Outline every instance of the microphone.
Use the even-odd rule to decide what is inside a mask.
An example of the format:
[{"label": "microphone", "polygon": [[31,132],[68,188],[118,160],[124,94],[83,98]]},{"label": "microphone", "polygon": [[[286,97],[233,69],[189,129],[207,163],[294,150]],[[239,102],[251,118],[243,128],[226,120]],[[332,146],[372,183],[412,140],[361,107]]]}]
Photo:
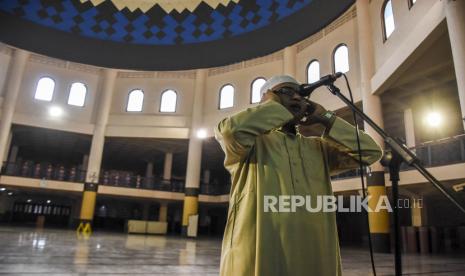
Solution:
[{"label": "microphone", "polygon": [[338,72],[337,73],[324,76],[317,81],[313,83],[309,84],[304,84],[300,85],[299,93],[302,97],[306,97],[310,95],[314,90],[322,86],[329,85],[336,81],[337,79],[343,75],[342,73]]}]

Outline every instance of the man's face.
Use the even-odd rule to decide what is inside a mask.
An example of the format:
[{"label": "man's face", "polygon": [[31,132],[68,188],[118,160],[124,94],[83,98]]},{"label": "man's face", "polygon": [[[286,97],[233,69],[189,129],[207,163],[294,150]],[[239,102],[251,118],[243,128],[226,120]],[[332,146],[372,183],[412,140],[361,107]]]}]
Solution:
[{"label": "man's face", "polygon": [[294,87],[284,85],[284,86],[277,88],[273,89],[274,93],[279,96],[282,105],[287,108],[290,112],[294,114],[294,116],[301,114],[305,112],[307,108],[307,104],[304,98],[299,95]]}]

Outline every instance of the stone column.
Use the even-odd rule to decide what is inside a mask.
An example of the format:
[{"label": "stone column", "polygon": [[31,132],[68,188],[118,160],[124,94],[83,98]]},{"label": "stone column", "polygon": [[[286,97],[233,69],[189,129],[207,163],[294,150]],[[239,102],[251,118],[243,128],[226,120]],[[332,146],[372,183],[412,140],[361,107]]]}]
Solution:
[{"label": "stone column", "polygon": [[429,254],[431,248],[429,240],[429,233],[427,225],[427,215],[425,207],[423,198],[419,197],[411,197],[409,202],[409,206],[411,211],[411,218],[412,226],[418,229],[418,241],[420,249],[420,253],[425,254]]},{"label": "stone column", "polygon": [[154,183],[155,185],[154,176],[154,164],[151,160],[150,162],[147,162],[145,174],[145,178],[142,185],[146,188],[153,188]]},{"label": "stone column", "polygon": [[106,127],[108,122],[112,101],[113,91],[117,73],[117,71],[112,69],[104,69],[103,74],[103,82],[101,86],[101,95],[98,108],[99,109],[93,135],[86,178],[86,182],[97,183],[99,176],[103,151]]},{"label": "stone column", "polygon": [[10,163],[15,163],[16,161],[19,149],[19,147],[15,145],[16,146],[11,147],[11,150],[7,161]]},{"label": "stone column", "polygon": [[100,94],[99,109],[93,135],[89,158],[83,195],[79,220],[78,232],[91,232],[91,225],[94,215],[97,194],[99,177],[105,137],[105,132],[110,112],[114,87],[117,71],[112,69],[104,69],[103,74]]},{"label": "stone column", "polygon": [[172,166],[173,158],[173,153],[169,152],[167,152],[166,154],[165,152],[164,167],[163,180],[168,181],[172,180],[171,179]]},{"label": "stone column", "polygon": [[159,212],[159,219],[157,219],[161,222],[167,222],[168,205],[169,204],[165,202],[161,202],[163,203],[160,203]]},{"label": "stone column", "polygon": [[202,192],[207,193],[205,194],[210,194],[212,189],[216,188],[215,187],[211,187],[210,184],[210,170],[206,169],[203,173],[203,177],[202,181],[203,185]]},{"label": "stone column", "polygon": [[187,235],[187,231],[189,216],[198,214],[198,198],[200,181],[201,167],[202,141],[196,136],[196,132],[202,124],[203,116],[202,112],[203,108],[203,96],[206,86],[206,81],[207,71],[204,69],[198,69],[196,75],[192,119],[188,151],[188,156],[186,176],[185,191],[182,222],[182,233],[185,237]]},{"label": "stone column", "polygon": [[284,49],[283,68],[283,74],[288,75],[295,78],[296,76],[296,59],[297,49],[295,45],[291,45],[293,46],[289,46]]},{"label": "stone column", "polygon": [[412,109],[410,108],[404,110],[404,118],[405,134],[406,146],[410,148],[415,147],[416,143],[415,141],[414,124]]},{"label": "stone column", "polygon": [[[10,162],[9,160],[11,155],[11,151],[9,156],[8,153],[11,146],[13,136],[13,132],[12,134],[11,130],[8,136],[7,141],[5,148],[5,151],[2,162],[6,162],[6,161]],[[1,121],[1,116],[0,119]]]},{"label": "stone column", "polygon": [[210,170],[206,169],[207,170],[204,170],[203,178],[203,182],[208,185],[209,185],[210,181]]},{"label": "stone column", "polygon": [[8,153],[8,143],[14,112],[16,105],[17,100],[24,71],[29,55],[29,53],[23,50],[19,49],[15,49],[10,63],[9,73],[5,85],[5,94],[1,113],[0,122],[0,156],[2,161],[5,160]]},{"label": "stone column", "polygon": [[[375,72],[373,43],[371,23],[369,9],[369,0],[357,0],[356,4],[357,12],[357,20],[359,47],[361,82],[361,89],[363,105],[363,111],[376,123],[381,127],[383,127],[382,109],[381,102],[379,97],[371,93],[371,79]],[[374,251],[379,252],[390,252],[389,215],[386,210],[380,210],[380,212],[369,212],[369,223],[370,233],[372,237]],[[368,194],[372,196],[368,203],[371,208],[375,207],[379,199],[386,196],[386,191],[384,175],[384,167],[378,162],[371,166],[371,174],[367,176]],[[367,133],[371,135],[378,144],[383,147],[384,143],[381,137],[369,126],[365,123],[365,129]]]},{"label": "stone column", "polygon": [[89,156],[90,155],[86,154],[83,157],[82,162],[82,166],[83,170],[86,169],[87,169],[89,160]]},{"label": "stone column", "polygon": [[448,0],[444,1],[447,23],[448,30],[452,52],[457,84],[464,129],[465,129],[465,1]]},{"label": "stone column", "polygon": [[423,199],[419,198],[410,198],[409,201],[410,199],[411,216],[412,226],[419,227],[426,225],[426,220],[425,216],[426,214],[424,210]]},{"label": "stone column", "polygon": [[146,168],[146,172],[145,177],[148,178],[152,178],[153,176],[154,167],[154,163],[152,162],[148,162]]}]

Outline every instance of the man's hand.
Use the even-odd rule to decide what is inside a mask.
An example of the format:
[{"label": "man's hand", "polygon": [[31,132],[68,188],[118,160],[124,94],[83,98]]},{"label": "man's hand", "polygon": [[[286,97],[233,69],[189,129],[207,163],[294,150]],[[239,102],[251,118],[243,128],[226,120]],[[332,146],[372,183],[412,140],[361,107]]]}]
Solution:
[{"label": "man's hand", "polygon": [[271,91],[267,91],[269,92],[263,94],[263,96],[262,101],[271,100],[275,101],[279,103],[282,103],[280,97],[278,95]]},{"label": "man's hand", "polygon": [[269,91],[263,95],[263,100],[273,100],[283,105],[290,112],[294,115],[294,119],[291,122],[297,125],[310,125],[320,123],[326,126],[327,122],[328,121],[326,117],[322,116],[327,110],[322,106],[301,96],[297,93],[293,94],[293,96],[283,93],[279,93],[276,91]]},{"label": "man's hand", "polygon": [[291,96],[273,91],[269,91],[263,95],[263,100],[273,100],[279,103],[285,107],[289,112],[293,114],[294,118],[292,121],[296,124],[299,124],[299,121],[306,115],[308,103],[307,104],[306,100],[296,93],[294,96]]},{"label": "man's hand", "polygon": [[309,107],[305,116],[304,120],[300,121],[301,126],[302,125],[306,125],[321,124],[327,127],[331,123],[329,119],[322,115],[327,111],[322,105],[321,105],[317,103],[310,100],[306,100]]}]

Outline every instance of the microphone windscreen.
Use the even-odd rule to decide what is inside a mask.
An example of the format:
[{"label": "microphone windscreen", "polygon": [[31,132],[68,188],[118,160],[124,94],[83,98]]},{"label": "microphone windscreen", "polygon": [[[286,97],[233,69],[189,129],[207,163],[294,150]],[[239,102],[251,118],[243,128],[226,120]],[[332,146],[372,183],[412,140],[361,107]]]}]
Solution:
[{"label": "microphone windscreen", "polygon": [[309,86],[308,84],[303,84],[299,86],[301,87],[300,88],[298,92],[300,96],[304,97],[308,97],[311,94],[312,90]]}]

